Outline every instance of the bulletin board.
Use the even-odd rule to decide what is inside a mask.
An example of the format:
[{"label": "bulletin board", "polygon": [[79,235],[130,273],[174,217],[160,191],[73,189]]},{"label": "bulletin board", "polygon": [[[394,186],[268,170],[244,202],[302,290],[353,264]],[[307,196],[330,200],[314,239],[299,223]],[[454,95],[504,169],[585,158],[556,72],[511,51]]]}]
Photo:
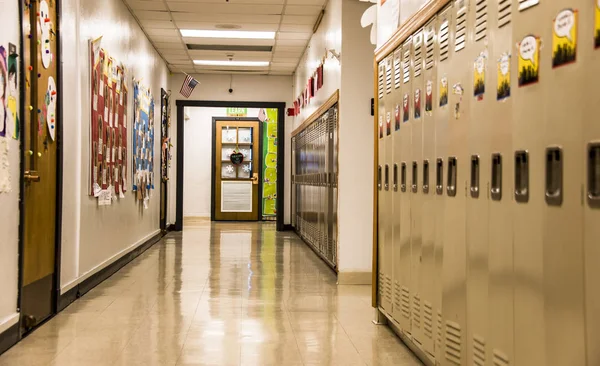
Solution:
[{"label": "bulletin board", "polygon": [[144,208],[148,208],[149,202],[154,185],[154,171],[153,167],[154,159],[154,102],[150,90],[142,85],[139,81],[134,81],[134,119],[133,142],[133,191],[136,192],[136,200],[143,202]]},{"label": "bulletin board", "polygon": [[264,114],[265,118],[263,122],[263,183],[263,217],[275,217],[277,213],[276,206],[277,208],[277,138],[278,116],[278,108],[266,108]]},{"label": "bulletin board", "polygon": [[110,56],[107,51],[100,47],[100,40],[91,41],[90,51],[91,57],[91,134],[90,192],[90,196],[97,197],[99,205],[109,205],[118,198],[123,198],[127,188],[127,102],[126,71],[122,64]]}]

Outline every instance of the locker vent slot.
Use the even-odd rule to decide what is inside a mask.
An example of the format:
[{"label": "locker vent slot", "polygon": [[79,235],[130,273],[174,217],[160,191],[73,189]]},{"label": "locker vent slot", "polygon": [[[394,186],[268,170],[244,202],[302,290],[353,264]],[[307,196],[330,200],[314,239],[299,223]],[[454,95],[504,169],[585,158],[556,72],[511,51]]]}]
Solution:
[{"label": "locker vent slot", "polygon": [[454,157],[449,157],[448,160],[447,184],[447,188],[446,186],[448,196],[452,197],[456,197],[457,187],[457,159]]},{"label": "locker vent slot", "polygon": [[400,88],[401,82],[401,78],[402,72],[401,68],[402,62],[402,54],[401,50],[398,50],[394,52],[394,84],[396,89]]},{"label": "locker vent slot", "polygon": [[384,95],[384,66],[382,63],[379,67],[378,80],[378,95],[379,99],[382,99]]},{"label": "locker vent slot", "polygon": [[524,203],[528,202],[529,198],[529,160],[527,151],[516,151],[515,154],[515,199],[517,202]]},{"label": "locker vent slot", "polygon": [[509,366],[510,362],[508,356],[502,352],[498,350],[494,349],[493,352],[493,365],[496,366]]},{"label": "locker vent slot", "polygon": [[394,281],[394,299],[393,304],[395,308],[400,309],[401,309],[401,287],[399,283],[400,282]]},{"label": "locker vent slot", "polygon": [[596,143],[597,144],[590,144],[588,147],[588,190],[587,195],[588,203],[590,207],[596,208],[600,207],[600,144]]},{"label": "locker vent slot", "polygon": [[391,57],[386,58],[386,92],[387,94],[391,93],[392,89],[392,70],[393,72],[392,66],[392,62],[393,62]]},{"label": "locker vent slot", "polygon": [[551,147],[546,149],[546,189],[545,198],[548,205],[558,206],[562,205],[563,193],[563,156],[562,149],[558,147]]},{"label": "locker vent slot", "polygon": [[467,29],[467,13],[468,15],[467,7],[464,0],[457,0],[457,4],[462,3],[462,6],[457,7],[456,17],[455,38],[455,52],[458,52],[464,49],[466,45]]},{"label": "locker vent slot", "polygon": [[432,304],[427,301],[424,301],[423,322],[423,327],[425,335],[426,336],[431,339],[433,338],[432,330],[433,324],[433,313]]},{"label": "locker vent slot", "polygon": [[511,22],[512,2],[511,0],[498,0],[498,27],[500,28],[510,23]]},{"label": "locker vent slot", "polygon": [[485,38],[487,34],[487,23],[488,15],[487,4],[487,0],[477,0],[476,5],[476,10],[475,33],[475,41],[479,41]]},{"label": "locker vent slot", "polygon": [[438,311],[437,318],[437,348],[442,348],[442,342],[443,344],[442,335],[442,323],[443,325],[442,315],[441,311]]},{"label": "locker vent slot", "polygon": [[423,178],[422,187],[424,195],[429,193],[429,161],[424,159],[423,164]]},{"label": "locker vent slot", "polygon": [[502,199],[502,155],[497,153],[492,155],[492,165],[491,192],[491,196],[492,200],[498,201]]},{"label": "locker vent slot", "polygon": [[421,75],[422,67],[422,46],[421,35],[417,35],[415,38],[414,51],[414,77],[417,77]]},{"label": "locker vent slot", "polygon": [[440,62],[444,61],[448,58],[449,54],[449,24],[448,20],[444,20],[440,26],[439,35],[440,58]]},{"label": "locker vent slot", "polygon": [[461,360],[461,351],[462,347],[461,340],[461,329],[459,324],[450,321],[446,321],[446,339],[445,356],[446,360],[456,365],[462,365]]},{"label": "locker vent slot", "polygon": [[408,319],[410,318],[411,309],[410,302],[410,293],[409,289],[403,286],[402,285],[401,300],[401,315]]},{"label": "locker vent slot", "polygon": [[474,365],[479,366],[485,366],[486,355],[485,344],[485,340],[479,336],[475,335],[473,338],[473,361]]},{"label": "locker vent slot", "polygon": [[412,317],[413,322],[413,326],[420,328],[421,326],[421,300],[419,296],[415,295],[413,298],[413,312],[412,310],[413,319]]},{"label": "locker vent slot", "polygon": [[404,47],[403,54],[403,82],[407,84],[410,80],[410,45],[409,47],[408,45]]},{"label": "locker vent slot", "polygon": [[426,52],[425,67],[427,70],[431,69],[434,65],[434,55],[435,43],[435,39],[434,35],[435,35],[433,27],[432,27],[425,32],[425,42]]},{"label": "locker vent slot", "polygon": [[480,171],[479,156],[474,154],[471,158],[471,165],[470,194],[472,198],[479,198],[480,176]]},{"label": "locker vent slot", "polygon": [[379,272],[379,285],[378,292],[380,300],[380,301],[384,299],[385,297],[385,290],[386,292],[385,283],[385,276],[383,272]]},{"label": "locker vent slot", "polygon": [[436,164],[436,192],[439,196],[443,194],[443,159],[439,158],[438,157]]},{"label": "locker vent slot", "polygon": [[393,295],[393,289],[391,276],[387,275],[386,276],[386,291],[385,293],[386,299],[390,304],[392,303]]}]

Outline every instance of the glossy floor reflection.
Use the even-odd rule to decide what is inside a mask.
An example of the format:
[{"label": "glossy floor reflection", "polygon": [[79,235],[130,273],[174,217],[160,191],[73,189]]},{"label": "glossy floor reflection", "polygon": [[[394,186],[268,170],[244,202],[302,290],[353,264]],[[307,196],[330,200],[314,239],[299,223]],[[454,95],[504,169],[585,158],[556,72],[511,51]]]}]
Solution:
[{"label": "glossy floor reflection", "polygon": [[274,224],[201,223],[185,227],[184,232],[171,234],[0,357],[0,365],[174,365],[275,365],[279,366],[306,365],[401,365],[422,365],[387,327],[373,325],[369,286],[337,286],[333,272],[293,233],[276,233]]}]

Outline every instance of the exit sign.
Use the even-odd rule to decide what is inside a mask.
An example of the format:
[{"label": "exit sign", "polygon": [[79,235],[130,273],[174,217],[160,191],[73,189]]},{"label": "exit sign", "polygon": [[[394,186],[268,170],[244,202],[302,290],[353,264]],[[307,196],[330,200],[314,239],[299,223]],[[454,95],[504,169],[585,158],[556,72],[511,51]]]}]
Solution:
[{"label": "exit sign", "polygon": [[230,117],[246,117],[247,115],[247,108],[227,108],[227,116]]}]

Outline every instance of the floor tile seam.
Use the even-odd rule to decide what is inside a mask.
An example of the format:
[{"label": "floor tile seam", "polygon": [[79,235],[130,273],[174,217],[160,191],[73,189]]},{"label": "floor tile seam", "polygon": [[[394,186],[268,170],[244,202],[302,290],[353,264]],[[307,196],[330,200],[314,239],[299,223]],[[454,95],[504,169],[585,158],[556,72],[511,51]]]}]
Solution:
[{"label": "floor tile seam", "polygon": [[297,349],[300,356],[300,359],[302,363],[302,365],[306,365],[306,363],[303,355],[300,349],[297,336],[293,326],[291,322],[290,313],[286,306],[284,309],[284,311],[286,314],[287,321],[294,336],[294,340],[296,344]]},{"label": "floor tile seam", "polygon": [[183,349],[184,349],[188,339],[191,327],[193,323],[193,319],[194,319],[198,311],[199,306],[204,293],[208,282],[208,278],[207,278],[202,289],[202,291],[194,312],[194,316],[192,320],[187,328],[187,330],[185,333],[185,337],[178,354],[176,361],[173,365],[179,365],[179,361],[181,358],[183,354]]},{"label": "floor tile seam", "polygon": [[[59,355],[63,353],[67,348],[70,344],[72,344],[75,339],[75,337],[72,337],[72,339],[68,341],[67,345],[62,348],[62,350],[61,350],[52,357],[46,365],[51,365],[53,361],[57,359]],[[18,346],[19,344],[15,345]],[[33,335],[35,334],[30,334]]]},{"label": "floor tile seam", "polygon": [[336,320],[337,323],[342,329],[355,350],[364,364],[366,366],[368,366],[368,364],[363,357],[361,353],[358,349],[355,343],[350,335],[346,330],[342,323],[335,312],[333,312],[333,316]]}]

